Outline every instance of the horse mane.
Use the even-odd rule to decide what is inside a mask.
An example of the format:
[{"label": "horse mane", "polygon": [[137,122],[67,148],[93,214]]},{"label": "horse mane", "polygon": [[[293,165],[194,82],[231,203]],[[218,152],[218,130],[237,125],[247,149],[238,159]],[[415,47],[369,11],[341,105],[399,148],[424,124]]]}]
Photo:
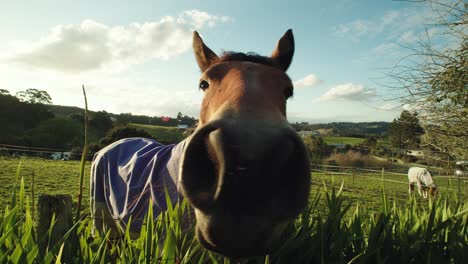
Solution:
[{"label": "horse mane", "polygon": [[282,69],[281,68],[277,61],[276,61],[269,57],[259,55],[253,52],[244,53],[240,52],[226,51],[220,57],[218,62],[240,61],[248,62],[257,63],[261,64],[278,68]]}]

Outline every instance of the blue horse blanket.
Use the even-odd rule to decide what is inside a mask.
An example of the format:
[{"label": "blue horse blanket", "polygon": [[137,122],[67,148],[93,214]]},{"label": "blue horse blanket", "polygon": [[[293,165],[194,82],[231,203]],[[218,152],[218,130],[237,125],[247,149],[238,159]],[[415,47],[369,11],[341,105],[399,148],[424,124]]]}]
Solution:
[{"label": "blue horse blanket", "polygon": [[147,213],[150,199],[152,201],[154,217],[167,209],[165,190],[166,187],[173,204],[179,199],[177,187],[179,168],[179,163],[185,144],[185,140],[178,144],[164,145],[154,140],[143,138],[127,138],[115,142],[96,153],[93,159],[90,181],[90,194],[91,214],[94,222],[94,226],[101,230],[106,226],[116,234],[116,229],[125,230],[131,216],[130,232],[139,233],[146,213]]}]

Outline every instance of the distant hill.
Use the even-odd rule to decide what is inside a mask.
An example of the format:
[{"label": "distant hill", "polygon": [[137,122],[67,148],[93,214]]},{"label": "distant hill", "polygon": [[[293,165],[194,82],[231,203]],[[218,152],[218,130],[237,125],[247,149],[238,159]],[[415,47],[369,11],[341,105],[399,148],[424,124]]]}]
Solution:
[{"label": "distant hill", "polygon": [[[49,108],[53,114],[57,117],[68,117],[72,115],[84,115],[84,109],[82,108],[71,106],[51,105],[50,104]],[[90,114],[96,113],[93,111],[89,111]]]},{"label": "distant hill", "polygon": [[[95,114],[104,113],[110,117],[115,119],[115,121],[121,124],[134,123],[136,124],[153,125],[169,127],[175,127],[178,125],[182,124],[186,125],[190,127],[196,124],[197,120],[194,118],[183,114],[179,112],[176,117],[155,116],[139,115],[134,115],[130,113],[123,113],[117,114],[104,111],[88,111],[91,120]],[[84,109],[82,108],[70,106],[50,105],[50,109],[53,114],[57,117],[70,117],[74,115],[77,116],[84,116]]]},{"label": "distant hill", "polygon": [[372,135],[376,136],[385,137],[388,133],[390,122],[359,122],[355,123],[351,122],[333,122],[331,123],[314,124],[300,123],[293,123],[294,128],[299,131],[303,130],[308,131],[317,131],[324,130],[329,131],[330,134],[334,136],[351,137],[363,137]]},{"label": "distant hill", "polygon": [[[6,125],[0,132],[0,143],[25,146],[42,147],[66,149],[79,148],[83,142],[84,109],[72,106],[32,104],[25,103],[10,95],[1,95],[0,114],[1,123]],[[191,128],[198,122],[195,118],[178,113],[177,117],[134,115],[130,113],[115,114],[102,111],[89,111],[89,122],[88,139],[91,144],[97,144],[106,134],[111,129],[116,126],[127,125],[145,130],[163,143],[173,143],[180,142],[184,137],[181,130],[177,129],[177,125],[186,125]],[[291,124],[299,131],[319,131],[324,137],[343,137],[364,138],[370,134],[381,138],[387,135],[390,122],[362,122],[358,123],[346,122],[334,122],[321,124],[295,123]]]}]

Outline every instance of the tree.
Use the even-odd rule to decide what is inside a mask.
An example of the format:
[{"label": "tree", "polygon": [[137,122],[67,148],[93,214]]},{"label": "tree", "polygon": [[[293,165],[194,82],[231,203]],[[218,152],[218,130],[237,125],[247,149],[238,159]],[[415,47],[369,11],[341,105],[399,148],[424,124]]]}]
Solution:
[{"label": "tree", "polygon": [[[433,0],[425,2],[430,4],[433,10],[438,16],[437,21],[428,21],[427,36],[414,47],[409,47],[413,54],[409,56],[388,75],[398,82],[397,88],[402,92],[401,103],[410,105],[419,112],[422,125],[426,133],[422,139],[424,145],[430,145],[459,159],[468,159],[468,76],[467,72],[468,66],[468,52],[467,33],[468,15],[466,11],[468,4],[464,1],[449,1]],[[449,40],[446,45],[442,45],[440,39],[441,35]]]},{"label": "tree", "polygon": [[390,125],[389,132],[390,140],[393,146],[399,148],[418,147],[420,143],[420,138],[424,131],[420,124],[417,113],[415,112],[412,113],[406,110],[401,113],[399,118],[393,120],[393,121]]},{"label": "tree", "polygon": [[322,137],[321,137],[308,136],[304,138],[304,143],[308,151],[310,156],[311,162],[315,163],[319,163],[322,159],[328,155],[328,145],[324,142]]},{"label": "tree", "polygon": [[124,138],[135,137],[141,137],[153,139],[155,138],[152,135],[147,132],[143,130],[131,127],[125,126],[118,126],[120,127],[115,127],[108,132],[105,137],[100,139],[99,144],[104,146],[112,143],[116,141]]},{"label": "tree", "polygon": [[49,119],[42,122],[36,127],[30,130],[25,133],[25,138],[29,145],[37,147],[57,148],[62,149],[68,148],[69,150],[72,146],[72,142],[77,141],[81,141],[82,135],[82,131],[80,125],[72,120],[64,118],[52,118],[54,119]]},{"label": "tree", "polygon": [[28,90],[22,91],[16,93],[16,97],[20,99],[20,101],[33,104],[44,104],[48,105],[52,104],[52,100],[49,94],[45,91],[40,90],[32,88],[29,88]]},{"label": "tree", "polygon": [[105,111],[98,111],[92,115],[89,123],[91,128],[95,131],[99,138],[103,136],[111,129],[113,125],[113,121],[111,119],[110,115]]},{"label": "tree", "polygon": [[31,104],[22,102],[16,97],[9,95],[0,95],[0,122],[1,126],[0,133],[0,143],[13,144],[24,144],[23,137],[24,132],[35,127],[40,123],[48,119],[53,118],[53,113],[49,110],[49,106],[41,104]]},{"label": "tree", "polygon": [[375,148],[377,145],[377,138],[374,136],[369,136],[362,142],[362,146],[363,145],[369,148]]},{"label": "tree", "polygon": [[0,89],[0,95],[10,95],[10,92],[9,91],[4,89]]}]

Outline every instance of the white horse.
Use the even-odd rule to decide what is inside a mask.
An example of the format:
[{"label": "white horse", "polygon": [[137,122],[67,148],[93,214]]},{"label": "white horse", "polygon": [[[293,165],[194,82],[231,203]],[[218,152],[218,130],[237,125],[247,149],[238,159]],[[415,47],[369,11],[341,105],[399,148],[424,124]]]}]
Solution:
[{"label": "white horse", "polygon": [[411,193],[414,189],[414,184],[416,183],[418,190],[419,195],[422,196],[427,199],[428,197],[428,190],[431,195],[434,196],[437,188],[432,178],[432,176],[429,171],[425,168],[415,167],[411,167],[408,172],[409,187],[409,191],[410,195]]}]

